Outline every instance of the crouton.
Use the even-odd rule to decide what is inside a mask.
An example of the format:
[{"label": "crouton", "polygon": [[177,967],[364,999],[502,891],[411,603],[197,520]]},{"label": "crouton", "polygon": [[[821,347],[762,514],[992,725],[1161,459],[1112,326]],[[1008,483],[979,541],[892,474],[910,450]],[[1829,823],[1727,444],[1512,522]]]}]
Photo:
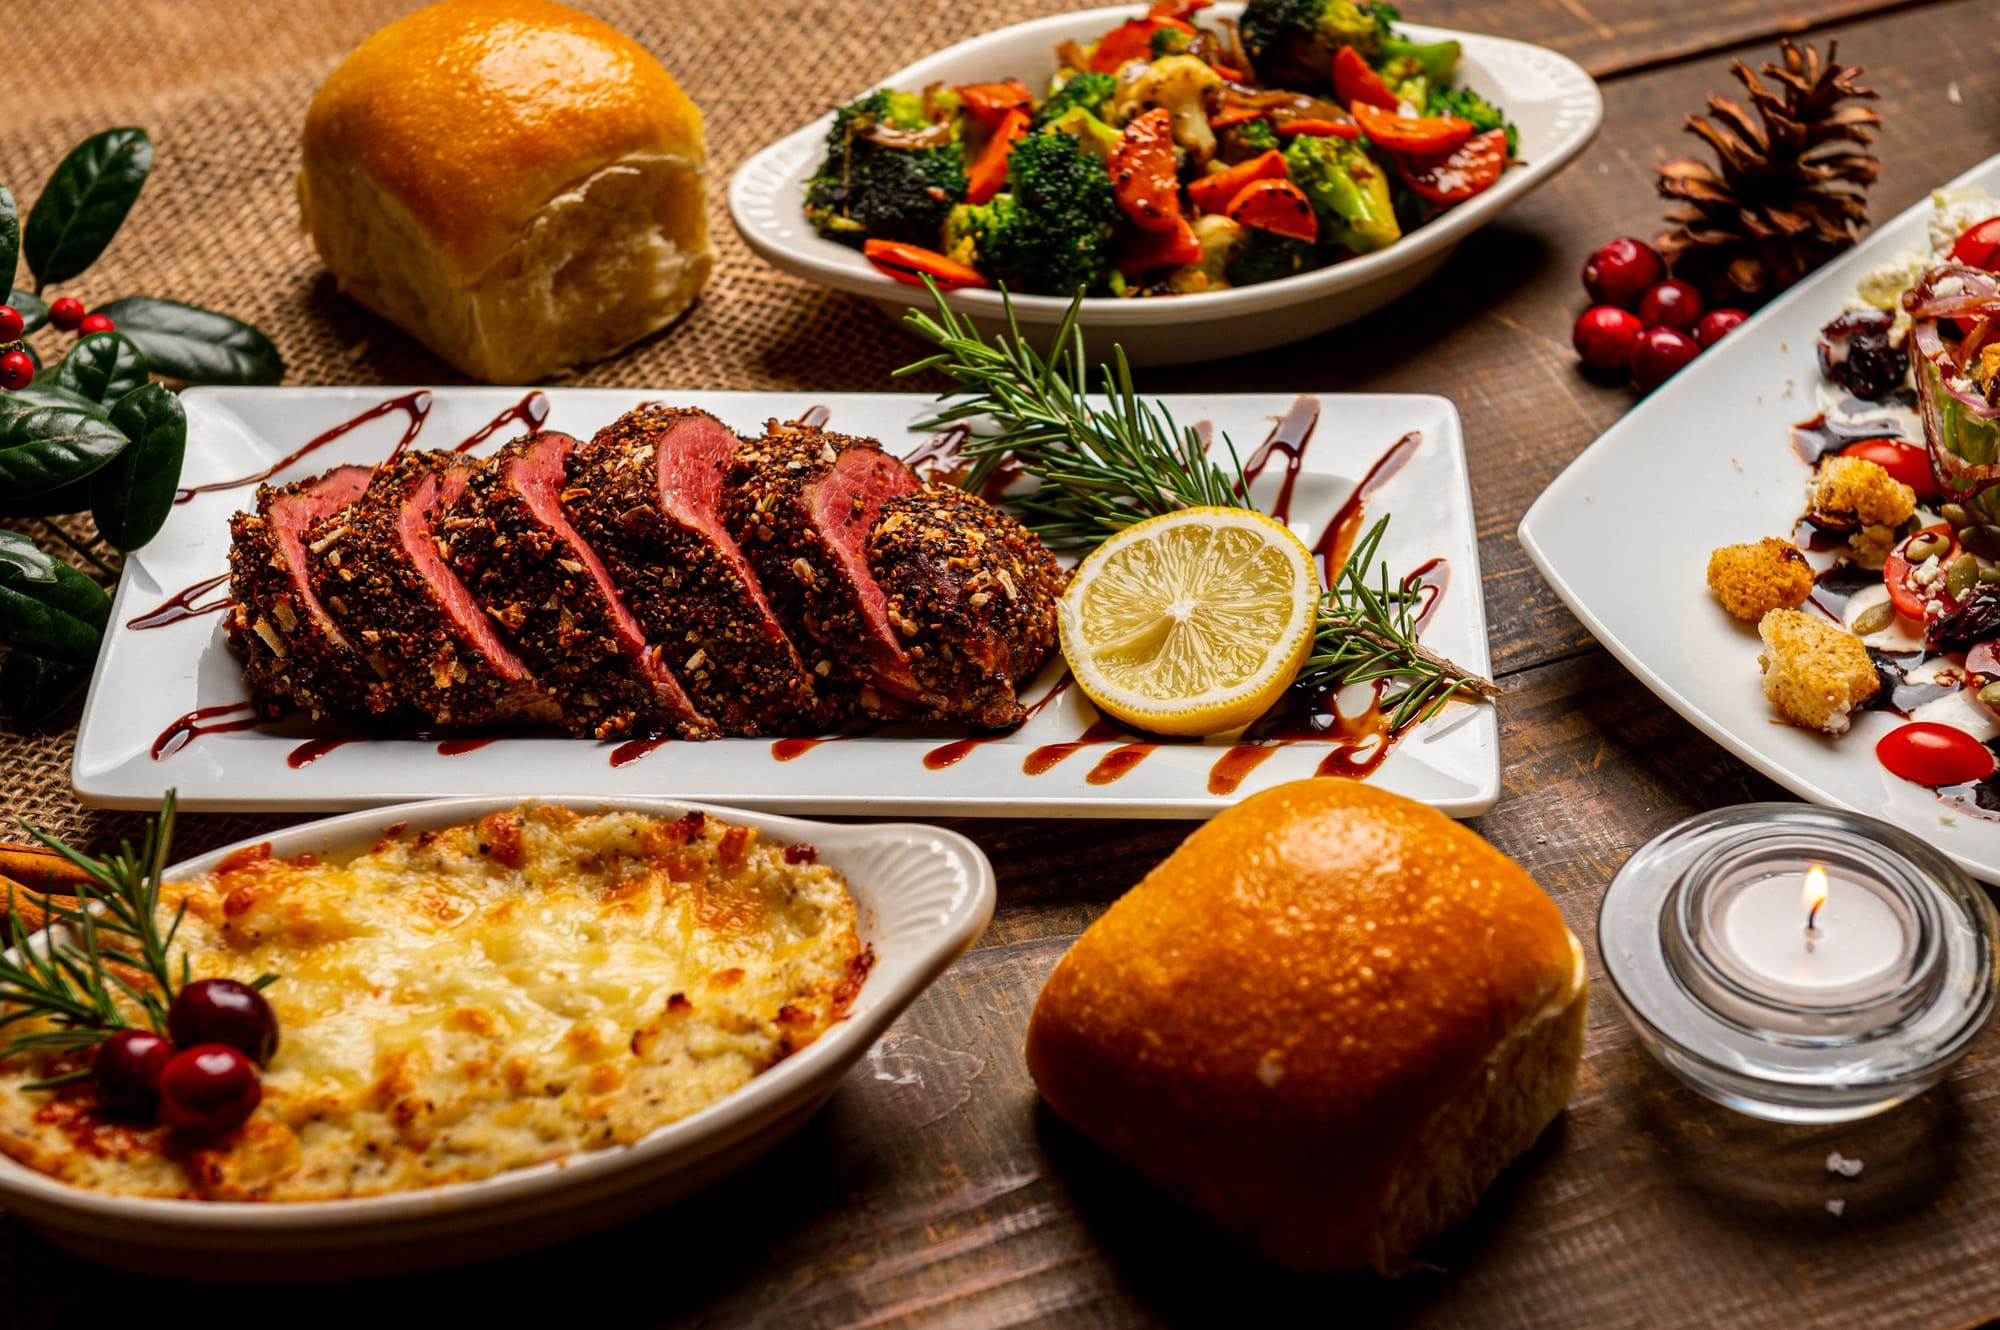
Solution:
[{"label": "crouton", "polygon": [[1745,622],[1756,623],[1772,609],[1794,609],[1808,597],[1814,587],[1814,572],[1800,551],[1788,541],[1766,537],[1755,543],[1720,547],[1711,553],[1707,571],[1707,585],[1716,593],[1727,613]]},{"label": "crouton", "polygon": [[1893,478],[1882,466],[1868,459],[1835,455],[1822,458],[1808,483],[1808,504],[1811,517],[1833,529],[1848,530],[1856,526],[1899,526],[1914,514],[1916,502],[1915,490]]},{"label": "crouton", "polygon": [[1793,724],[1837,736],[1849,728],[1851,711],[1876,693],[1881,683],[1874,665],[1860,639],[1826,620],[1794,609],[1779,609],[1766,614],[1757,625],[1766,650],[1758,657],[1764,673],[1764,693],[1782,718]]}]

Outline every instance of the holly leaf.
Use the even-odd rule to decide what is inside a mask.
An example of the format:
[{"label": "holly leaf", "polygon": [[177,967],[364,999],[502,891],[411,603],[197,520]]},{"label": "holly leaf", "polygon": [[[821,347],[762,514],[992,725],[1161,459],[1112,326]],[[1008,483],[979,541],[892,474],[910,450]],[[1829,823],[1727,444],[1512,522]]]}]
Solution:
[{"label": "holly leaf", "polygon": [[115,331],[88,335],[80,340],[63,359],[56,372],[55,385],[101,403],[115,402],[150,381],[146,357],[129,337]]},{"label": "holly leaf", "polygon": [[140,548],[156,535],[170,513],[180,477],[186,441],[186,417],[179,398],[159,383],[148,383],[120,398],[111,410],[111,423],[130,439],[130,445],[90,477],[90,505],[94,521],[102,537],[123,553]]},{"label": "holly leaf", "polygon": [[0,185],[0,283],[12,288],[12,280],[18,265],[21,231],[17,206],[11,193],[4,185]]},{"label": "holly leaf", "polygon": [[82,273],[102,254],[124,221],[145,182],[153,163],[153,147],[145,129],[119,128],[101,132],[79,143],[59,164],[30,213],[21,244],[39,291],[49,284],[66,281]]},{"label": "holly leaf", "polygon": [[112,602],[107,592],[96,581],[65,563],[54,562],[55,578],[49,582],[34,582],[13,573],[9,567],[0,565],[0,642],[59,664],[89,667],[96,657]]},{"label": "holly leaf", "polygon": [[56,579],[55,560],[26,537],[14,531],[0,529],[0,565],[5,565],[30,581],[48,582]]},{"label": "holly leaf", "polygon": [[15,648],[0,663],[0,707],[18,730],[35,730],[61,712],[83,689],[91,676],[88,668],[54,662]]},{"label": "holly leaf", "polygon": [[18,289],[12,289],[6,302],[21,314],[25,324],[24,333],[31,334],[47,324],[49,316],[48,305],[33,293]]},{"label": "holly leaf", "polygon": [[128,445],[127,437],[112,423],[101,405],[64,389],[36,386],[11,393],[0,393],[0,493],[13,498],[55,489],[84,477],[102,467]]},{"label": "holly leaf", "polygon": [[97,311],[112,319],[118,330],[139,345],[155,374],[192,383],[262,385],[278,383],[285,369],[275,345],[257,328],[220,313],[174,301],[147,297],[126,297],[100,307]]}]

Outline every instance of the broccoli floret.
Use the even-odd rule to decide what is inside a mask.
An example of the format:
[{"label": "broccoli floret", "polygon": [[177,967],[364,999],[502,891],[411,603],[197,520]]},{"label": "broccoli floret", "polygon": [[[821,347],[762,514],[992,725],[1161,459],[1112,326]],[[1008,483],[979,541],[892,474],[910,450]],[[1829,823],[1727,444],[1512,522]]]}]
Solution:
[{"label": "broccoli floret", "polygon": [[[1433,87],[1447,87],[1453,82],[1461,49],[1457,41],[1448,41],[1423,44],[1413,43],[1391,30],[1382,38],[1376,58],[1384,67],[1385,78],[1392,84],[1414,76],[1423,76]],[[1390,77],[1388,72],[1393,69],[1400,77]]]},{"label": "broccoli floret", "polygon": [[1122,135],[1090,112],[1079,108],[1073,108],[1049,122],[1044,132],[1067,134],[1077,139],[1083,149],[1102,163],[1108,163],[1122,139]]},{"label": "broccoli floret", "polygon": [[1072,109],[1081,109],[1101,117],[1104,104],[1108,101],[1116,87],[1116,78],[1109,73],[1083,72],[1074,75],[1053,92],[1034,113],[1031,123],[1036,130],[1053,121]]},{"label": "broccoli floret", "polygon": [[1228,259],[1225,272],[1228,283],[1233,286],[1244,286],[1291,276],[1315,266],[1314,247],[1304,241],[1252,228],[1241,247]]},{"label": "broccoli floret", "polygon": [[973,239],[981,267],[1016,292],[1068,296],[1102,287],[1110,270],[1110,242],[1120,213],[1107,170],[1068,133],[1050,132],[1026,137],[1015,144],[1009,162],[1009,188],[984,210],[962,220],[960,235]]},{"label": "broccoli floret", "polygon": [[1385,42],[1394,35],[1390,26],[1397,12],[1387,5],[1360,0],[1251,0],[1239,21],[1244,48],[1265,84],[1313,92],[1329,89],[1333,58],[1340,47],[1351,46],[1374,64]]},{"label": "broccoli floret", "polygon": [[[808,182],[805,213],[821,236],[857,246],[871,236],[933,246],[952,206],[965,198],[967,186],[962,150],[952,125],[927,120],[921,95],[880,89],[838,110],[827,137],[827,157]],[[893,146],[868,137],[875,130],[934,132],[942,141],[933,146]]]},{"label": "broccoli floret", "polygon": [[1226,163],[1236,163],[1282,147],[1283,143],[1269,120],[1261,118],[1237,123],[1215,131],[1218,143],[1217,158]]},{"label": "broccoli floret", "polygon": [[1385,247],[1400,236],[1386,175],[1359,143],[1335,137],[1300,135],[1284,151],[1289,179],[1308,196],[1318,220],[1320,244],[1343,246],[1357,253],[1368,253]]},{"label": "broccoli floret", "polygon": [[1518,131],[1512,123],[1507,121],[1503,113],[1477,93],[1465,88],[1444,88],[1432,87],[1424,106],[1425,115],[1447,115],[1459,117],[1472,123],[1475,133],[1484,133],[1496,128],[1505,128],[1507,154],[1512,158],[1518,149]]},{"label": "broccoli floret", "polygon": [[1186,53],[1190,49],[1193,39],[1191,34],[1179,28],[1163,27],[1153,31],[1150,40],[1152,58],[1158,59],[1168,55]]}]

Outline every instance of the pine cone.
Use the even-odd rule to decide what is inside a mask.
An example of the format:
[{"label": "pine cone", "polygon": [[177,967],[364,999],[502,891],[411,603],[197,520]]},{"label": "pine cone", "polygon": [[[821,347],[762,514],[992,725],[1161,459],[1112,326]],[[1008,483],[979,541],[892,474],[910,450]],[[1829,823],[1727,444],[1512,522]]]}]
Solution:
[{"label": "pine cone", "polygon": [[1756,120],[1742,103],[1714,93],[1708,98],[1709,117],[1689,116],[1687,128],[1714,149],[1720,168],[1686,157],[1659,166],[1659,193],[1683,204],[1667,215],[1672,226],[1655,243],[1678,275],[1699,285],[1712,300],[1739,305],[1760,303],[1855,242],[1867,227],[1866,191],[1879,174],[1879,160],[1863,150],[1881,116],[1849,99],[1877,97],[1876,91],[1856,85],[1861,69],[1836,63],[1837,43],[1830,43],[1824,65],[1816,49],[1783,39],[1783,66],[1766,62],[1760,76],[1739,60],[1731,71],[1748,91]]}]

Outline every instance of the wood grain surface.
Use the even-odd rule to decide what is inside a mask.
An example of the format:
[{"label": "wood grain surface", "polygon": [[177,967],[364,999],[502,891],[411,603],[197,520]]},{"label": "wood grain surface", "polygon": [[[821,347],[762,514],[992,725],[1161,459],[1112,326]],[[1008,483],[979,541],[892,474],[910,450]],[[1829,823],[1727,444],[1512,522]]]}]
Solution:
[{"label": "wood grain surface", "polygon": [[[1044,976],[1082,928],[1187,834],[1185,823],[962,821],[1000,870],[1001,911],[988,933],[855,1069],[826,1110],[772,1155],[704,1194],[621,1229],[497,1267],[257,1301],[289,1325],[345,1325],[439,1307],[457,1323],[829,1327],[1406,1325],[1424,1327],[1961,1327],[2000,1311],[2000,1034],[1987,1036],[1939,1092],[1859,1127],[1783,1130],[1728,1114],[1687,1093],[1648,1060],[1613,1007],[1594,950],[1596,905],[1607,881],[1634,848],[1684,815],[1781,793],[1680,720],[1599,649],[1528,566],[1512,531],[1541,487],[1635,399],[1582,377],[1568,348],[1583,257],[1605,237],[1657,228],[1651,166],[1692,146],[1680,127],[1736,56],[1761,61],[1778,32],[1811,28],[1867,70],[1885,119],[1875,213],[1885,217],[2000,148],[2000,0],[1904,4],[1849,0],[1737,0],[1673,7],[1647,0],[1409,0],[1410,20],[1497,32],[1566,49],[1603,76],[1608,120],[1598,143],[1550,187],[1475,238],[1425,287],[1366,322],[1290,349],[1171,371],[1175,389],[1443,391],[1465,417],[1502,714],[1503,802],[1473,826],[1535,874],[1592,950],[1593,1002],[1581,1089],[1567,1113],[1420,1274],[1403,1280],[1295,1278],[1259,1265],[1146,1189],[1040,1108],[1019,1053],[1027,1015]],[[226,69],[329,60],[404,4],[257,7],[258,23],[229,23],[219,5],[14,5],[10,22],[67,25],[47,70],[56,122],[110,123],[140,90],[173,90]],[[243,1295],[162,1286],[90,1268],[0,1218],[0,1324],[37,1330],[181,1307],[240,1317]],[[775,5],[787,19],[842,32],[841,85],[857,87],[909,58],[893,34],[873,45],[846,35],[896,9],[830,2]],[[152,54],[108,68],[92,61],[93,40],[114,21],[158,31]],[[1826,1172],[1831,1149],[1867,1164],[1854,1180]],[[978,9],[952,8],[961,36],[991,25]],[[662,51],[677,69],[711,52]],[[751,144],[792,127],[789,119],[746,135]],[[189,264],[228,262],[223,242]],[[1646,558],[1643,538],[1607,558]],[[932,22],[945,5],[910,5]],[[733,109],[718,93],[710,121]]]}]

